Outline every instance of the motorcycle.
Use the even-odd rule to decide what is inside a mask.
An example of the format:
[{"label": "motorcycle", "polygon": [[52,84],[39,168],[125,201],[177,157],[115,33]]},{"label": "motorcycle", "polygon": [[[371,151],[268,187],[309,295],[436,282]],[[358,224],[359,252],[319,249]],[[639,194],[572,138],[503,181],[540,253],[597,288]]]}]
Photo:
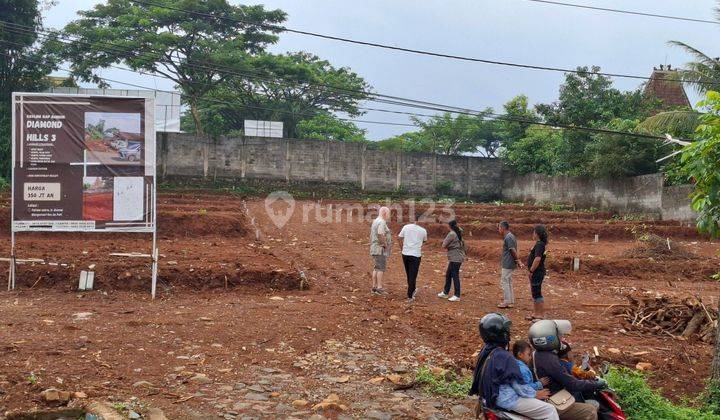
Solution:
[{"label": "motorcycle", "polygon": [[[627,416],[617,402],[617,397],[614,391],[610,389],[605,389],[596,393],[592,398],[599,403],[598,416],[598,420],[628,420]],[[511,412],[494,409],[485,408],[484,411],[485,420],[524,420],[528,418]]]},{"label": "motorcycle", "polygon": [[[598,411],[598,420],[627,420],[628,418],[618,403],[618,397],[614,390],[607,388],[584,396],[586,400],[594,400],[599,404]],[[483,408],[483,413],[486,420],[523,420],[528,418],[514,413],[496,409]],[[602,366],[600,370],[600,377],[605,376],[609,370],[609,365],[606,361]],[[583,368],[588,367],[588,355],[583,358]]]},{"label": "motorcycle", "polygon": [[[594,395],[589,397],[599,402],[598,415],[598,420],[627,420],[627,416],[617,402],[618,400],[617,394],[610,388],[608,388],[603,390],[597,391]],[[610,366],[608,362],[604,362],[600,369],[600,377],[604,377],[608,372]],[[589,355],[586,354],[583,358],[582,365],[585,369],[588,365]]]}]

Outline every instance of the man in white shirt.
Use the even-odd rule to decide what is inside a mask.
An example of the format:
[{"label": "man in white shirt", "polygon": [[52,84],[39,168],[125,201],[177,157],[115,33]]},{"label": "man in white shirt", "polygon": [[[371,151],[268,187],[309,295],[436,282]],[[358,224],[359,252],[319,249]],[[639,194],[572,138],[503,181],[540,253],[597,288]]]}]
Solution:
[{"label": "man in white shirt", "polygon": [[406,273],[408,286],[407,295],[409,301],[413,301],[416,294],[416,281],[421,260],[421,251],[423,243],[427,240],[427,231],[415,222],[405,225],[400,232],[398,236],[402,239],[403,243],[402,250],[402,258]]},{"label": "man in white shirt", "polygon": [[390,211],[388,207],[381,207],[378,212],[378,216],[373,222],[371,226],[370,239],[370,254],[373,260],[372,285],[372,292],[381,295],[386,294],[383,288],[383,275],[386,269],[387,259],[390,253],[390,249],[392,240],[392,235],[390,230],[387,225],[387,222],[390,218]]}]

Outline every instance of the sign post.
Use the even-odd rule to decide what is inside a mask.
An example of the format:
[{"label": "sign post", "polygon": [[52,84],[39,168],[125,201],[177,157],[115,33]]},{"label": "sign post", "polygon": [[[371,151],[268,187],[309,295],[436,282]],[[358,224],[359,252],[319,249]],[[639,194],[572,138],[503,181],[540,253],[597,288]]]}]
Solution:
[{"label": "sign post", "polygon": [[15,264],[17,260],[15,236],[16,232],[135,232],[152,234],[152,250],[150,254],[137,254],[151,258],[152,264],[152,296],[155,297],[158,256],[156,237],[156,168],[154,100],[147,98],[39,93],[13,93],[12,162],[11,250],[8,289],[15,288]]}]

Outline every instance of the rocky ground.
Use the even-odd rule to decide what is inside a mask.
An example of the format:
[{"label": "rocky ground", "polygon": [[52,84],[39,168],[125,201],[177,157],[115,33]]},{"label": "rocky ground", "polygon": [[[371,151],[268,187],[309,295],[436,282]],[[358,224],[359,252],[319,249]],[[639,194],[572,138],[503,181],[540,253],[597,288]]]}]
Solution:
[{"label": "rocky ground", "polygon": [[[195,192],[160,195],[160,262],[158,298],[152,302],[149,293],[149,267],[143,261],[111,259],[109,252],[143,250],[148,241],[133,236],[29,235],[18,237],[19,258],[36,257],[45,261],[18,267],[18,289],[0,294],[0,412],[13,419],[31,411],[90,406],[126,418],[168,419],[253,418],[472,418],[473,399],[442,397],[413,382],[420,367],[467,376],[479,343],[477,319],[495,309],[500,296],[497,264],[500,242],[493,228],[502,217],[516,227],[522,256],[530,249],[529,226],[545,222],[551,230],[549,273],[545,288],[551,317],[571,319],[576,327],[571,339],[578,354],[598,350],[597,364],[604,361],[634,368],[640,363],[653,373],[651,382],[672,398],[696,395],[708,373],[713,346],[694,338],[682,339],[625,328],[609,306],[626,303],[628,294],[698,295],[709,307],[717,305],[720,285],[709,276],[718,270],[718,245],[696,235],[692,228],[676,222],[628,221],[600,212],[552,211],[546,208],[512,205],[458,205],[454,207],[467,233],[470,259],[463,265],[463,298],[455,304],[435,297],[441,286],[446,260],[439,245],[447,227],[438,221],[422,222],[431,235],[423,253],[417,301],[406,303],[402,264],[396,251],[389,260],[386,297],[369,294],[368,220],[319,219],[302,209],[318,202],[298,201],[294,215],[282,226],[273,223],[262,200]],[[523,339],[530,324],[523,319],[531,307],[526,277],[519,272],[515,280],[518,305],[506,313],[514,320],[513,339]],[[682,256],[637,253],[637,230],[670,238],[672,247],[683,247]],[[77,292],[77,272],[95,263],[96,291]],[[574,258],[581,258],[581,269],[575,273],[570,267]],[[395,218],[389,226],[397,233],[402,225]],[[362,207],[368,203],[343,203]]]}]

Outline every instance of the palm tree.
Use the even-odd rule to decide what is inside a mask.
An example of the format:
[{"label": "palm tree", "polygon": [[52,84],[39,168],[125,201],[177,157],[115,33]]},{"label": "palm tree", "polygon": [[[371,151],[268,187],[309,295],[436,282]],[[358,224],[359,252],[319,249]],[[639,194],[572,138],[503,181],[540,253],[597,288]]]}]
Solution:
[{"label": "palm tree", "polygon": [[[713,58],[699,50],[681,41],[669,41],[669,45],[681,48],[694,57],[696,59],[686,64],[684,69],[679,69],[678,73],[682,81],[690,86],[700,94],[704,94],[710,91],[720,91],[720,57]],[[720,19],[720,9],[718,9],[719,17]]]},{"label": "palm tree", "polygon": [[[720,57],[713,57],[686,43],[679,41],[668,41],[669,45],[683,49],[695,59],[686,64],[684,68],[676,70],[677,77],[685,84],[691,87],[699,94],[704,95],[709,91],[720,91]],[[691,134],[700,123],[700,113],[694,110],[672,110],[658,113],[644,120],[638,127],[641,131],[657,134],[669,133],[678,136]],[[716,10],[716,17],[720,22],[720,5]]]}]

